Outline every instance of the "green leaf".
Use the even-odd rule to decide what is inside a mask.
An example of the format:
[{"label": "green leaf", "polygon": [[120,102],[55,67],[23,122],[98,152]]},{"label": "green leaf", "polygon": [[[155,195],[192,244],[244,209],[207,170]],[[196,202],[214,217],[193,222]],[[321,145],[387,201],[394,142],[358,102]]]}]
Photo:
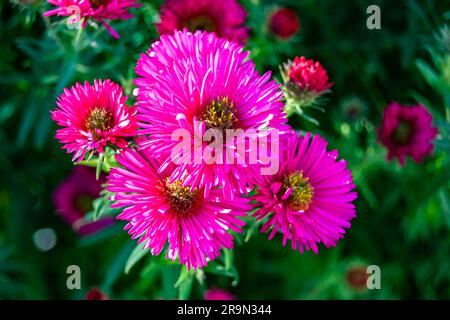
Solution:
[{"label": "green leaf", "polygon": [[206,272],[211,273],[217,275],[229,277],[233,279],[231,285],[236,286],[239,282],[239,275],[237,270],[234,264],[234,260],[233,251],[229,249],[224,249],[223,259],[224,261],[224,265],[220,265],[219,263],[212,261],[214,262],[209,263],[207,267],[203,269],[205,273]]},{"label": "green leaf", "polygon": [[262,220],[255,220],[248,230],[247,231],[244,240],[244,242],[248,242],[251,238],[256,230],[259,229],[259,228],[263,222]]},{"label": "green leaf", "polygon": [[436,72],[427,64],[421,60],[416,60],[416,65],[422,75],[428,83],[431,86],[436,89],[438,88],[439,80],[439,78]]},{"label": "green leaf", "polygon": [[146,249],[144,248],[145,244],[145,242],[142,243],[137,245],[133,251],[128,258],[128,259],[125,266],[125,274],[128,274],[132,267],[138,262],[147,254],[150,252],[148,248]]},{"label": "green leaf", "polygon": [[175,288],[179,288],[178,294],[178,298],[181,300],[185,300],[189,298],[192,289],[195,272],[194,270],[189,270],[185,267],[183,266],[180,273],[179,277],[176,283],[175,284]]},{"label": "green leaf", "polygon": [[177,276],[179,275],[180,265],[170,264],[168,264],[163,267],[162,272],[162,288],[163,292],[162,292],[164,299],[175,299],[177,296],[177,289],[176,291],[175,285],[177,281]]},{"label": "green leaf", "polygon": [[118,214],[122,211],[121,210],[120,208],[113,208],[110,206],[114,203],[110,199],[111,195],[113,194],[104,189],[101,193],[101,196],[93,201],[93,210],[86,215],[85,218],[87,221],[92,215],[92,220],[95,221],[99,220],[101,217],[106,216],[113,216]]},{"label": "green leaf", "polygon": [[96,179],[98,180],[100,176],[102,170],[102,166],[104,157],[104,153],[100,153],[97,164],[96,171]]},{"label": "green leaf", "polygon": [[162,267],[162,263],[159,262],[161,261],[155,261],[153,258],[143,269],[140,274],[141,277],[146,279],[147,281],[151,281],[161,269]]},{"label": "green leaf", "polygon": [[119,277],[123,271],[126,262],[133,248],[134,242],[130,241],[125,244],[122,249],[109,264],[107,264],[106,276],[103,283],[101,287],[103,291],[109,292],[112,286]]}]

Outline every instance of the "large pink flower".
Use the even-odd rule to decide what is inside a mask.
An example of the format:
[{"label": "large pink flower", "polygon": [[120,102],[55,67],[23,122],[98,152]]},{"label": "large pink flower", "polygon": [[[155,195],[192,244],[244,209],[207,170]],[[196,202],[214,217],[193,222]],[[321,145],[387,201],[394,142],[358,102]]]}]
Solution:
[{"label": "large pink flower", "polygon": [[168,240],[167,258],[173,261],[178,257],[181,264],[197,269],[207,265],[207,259],[212,260],[219,256],[221,248],[233,248],[233,236],[228,231],[241,232],[241,228],[245,223],[237,218],[245,215],[249,208],[247,199],[237,198],[233,201],[226,201],[221,196],[221,192],[217,190],[212,190],[208,197],[204,198],[202,190],[196,189],[192,190],[184,185],[178,180],[172,182],[169,177],[173,165],[168,166],[165,172],[158,173],[161,163],[158,159],[144,151],[139,151],[128,149],[116,157],[117,161],[125,168],[113,168],[108,177],[108,190],[115,193],[114,200],[118,201],[112,206],[117,207],[126,207],[118,218],[129,222],[125,227],[133,239],[140,237],[138,243],[145,243],[145,248],[151,250],[152,254],[157,255],[163,250]]},{"label": "large pink flower", "polygon": [[71,22],[77,22],[81,20],[82,26],[84,28],[89,18],[97,21],[105,27],[116,39],[120,37],[117,33],[105,20],[113,20],[120,19],[125,20],[133,17],[134,16],[127,11],[131,8],[140,6],[136,0],[46,0],[51,4],[58,7],[58,8],[50,10],[44,13],[44,16],[49,16],[53,15],[73,17],[76,20]]},{"label": "large pink flower", "polygon": [[280,230],[283,236],[283,246],[290,239],[293,249],[297,249],[301,252],[312,249],[316,254],[318,251],[318,243],[322,243],[327,247],[334,246],[339,239],[343,237],[346,228],[350,228],[350,220],[355,217],[355,206],[351,203],[357,196],[356,192],[351,191],[355,186],[352,181],[351,175],[344,160],[337,161],[338,154],[336,150],[326,151],[327,141],[316,134],[312,139],[309,133],[301,138],[294,132],[286,137],[282,153],[281,165],[278,174],[270,176],[260,176],[256,182],[257,194],[253,197],[259,208],[254,214],[258,219],[269,218],[264,224],[261,231],[264,232],[271,229],[269,239],[272,239]]},{"label": "large pink flower", "polygon": [[214,32],[220,37],[226,38],[244,44],[248,37],[248,29],[244,25],[247,14],[243,7],[235,0],[167,0],[165,4],[161,7],[161,12],[160,23],[157,24],[157,29],[161,35],[168,34],[172,34],[176,30],[182,30],[185,28],[193,32],[199,30]]},{"label": "large pink flower", "polygon": [[102,153],[107,145],[115,146],[121,148],[126,147],[128,143],[125,138],[135,135],[137,126],[135,118],[136,110],[132,107],[130,107],[125,104],[127,97],[123,95],[122,88],[110,80],[95,80],[93,86],[86,82],[83,85],[79,83],[69,89],[64,89],[64,92],[59,97],[57,101],[58,108],[50,114],[52,118],[57,124],[64,128],[57,130],[56,137],[64,146],[68,153],[73,153],[73,160],[78,161],[82,160],[87,152]]},{"label": "large pink flower", "polygon": [[73,170],[72,174],[65,180],[59,184],[53,195],[53,201],[57,212],[79,235],[86,235],[94,233],[105,227],[110,225],[114,222],[114,218],[110,217],[105,217],[93,222],[86,222],[84,218],[85,214],[92,210],[92,202],[100,195],[101,185],[106,181],[102,175],[98,182],[96,178],[95,169],[83,166],[76,166]]},{"label": "large pink flower", "polygon": [[423,105],[407,106],[401,105],[393,101],[389,106],[384,109],[382,126],[379,132],[379,138],[382,144],[388,148],[388,159],[390,160],[394,157],[398,157],[400,164],[404,164],[406,155],[410,155],[416,162],[421,162],[426,155],[432,152],[433,148],[432,142],[437,134],[437,129],[432,126],[432,116]]},{"label": "large pink flower", "polygon": [[[194,33],[177,31],[171,36],[163,36],[138,61],[136,72],[140,77],[134,81],[139,88],[137,100],[138,116],[142,134],[150,134],[150,140],[143,145],[159,156],[163,156],[166,163],[173,161],[170,155],[179,142],[172,140],[172,134],[178,130],[183,129],[191,136],[192,149],[202,148],[201,152],[208,148],[209,142],[196,147],[194,141],[196,137],[203,137],[207,129],[216,129],[220,132],[230,129],[255,130],[249,141],[267,133],[264,129],[270,128],[285,130],[285,115],[282,111],[281,92],[278,84],[270,80],[270,72],[261,77],[255,70],[253,62],[247,59],[248,55],[239,44],[218,37],[213,33],[198,32]],[[235,154],[232,162],[227,160],[210,163],[206,161],[199,162],[192,160],[182,163],[174,172],[172,178],[177,179],[186,175],[185,184],[194,187],[204,188],[205,197],[213,187],[221,187],[227,198],[231,200],[234,192],[243,193],[248,192],[249,170],[252,165],[249,161],[240,164]],[[223,155],[232,149],[230,145],[223,143]]]}]

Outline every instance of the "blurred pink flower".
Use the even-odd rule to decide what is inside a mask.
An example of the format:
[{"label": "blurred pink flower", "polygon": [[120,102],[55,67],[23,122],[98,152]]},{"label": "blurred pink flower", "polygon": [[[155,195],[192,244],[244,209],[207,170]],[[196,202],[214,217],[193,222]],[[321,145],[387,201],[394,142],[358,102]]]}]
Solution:
[{"label": "blurred pink flower", "polygon": [[110,80],[95,80],[93,86],[87,82],[83,85],[79,83],[69,89],[64,89],[64,92],[59,97],[57,101],[58,108],[51,113],[51,117],[57,124],[64,128],[57,130],[56,137],[64,146],[68,153],[73,153],[73,161],[81,161],[87,152],[102,153],[107,145],[112,145],[121,148],[125,148],[128,144],[125,138],[134,136],[136,133],[137,125],[135,117],[136,112],[134,108],[130,107],[125,104],[127,97],[123,95],[122,88]]},{"label": "blurred pink flower", "polygon": [[219,38],[221,37],[244,44],[248,37],[248,28],[244,26],[245,21],[247,14],[244,8],[235,0],[167,0],[161,8],[161,14],[160,21],[157,25],[158,32],[162,35],[167,34],[172,34],[176,30],[182,30],[185,28],[192,32],[199,30],[211,32],[215,32]]},{"label": "blurred pink flower", "polygon": [[114,221],[113,217],[105,217],[93,222],[86,222],[84,219],[85,214],[92,210],[92,201],[99,196],[101,190],[101,186],[105,181],[104,176],[101,176],[99,181],[96,180],[95,169],[83,166],[75,166],[70,176],[57,187],[53,194],[53,200],[56,211],[78,234],[83,235],[92,234],[105,227],[111,225]]},{"label": "blurred pink flower", "polygon": [[417,162],[421,162],[425,156],[431,153],[433,149],[432,141],[437,134],[438,130],[432,126],[432,116],[423,105],[405,106],[393,101],[392,103],[384,109],[382,126],[379,132],[379,139],[384,146],[388,149],[388,160],[397,157],[400,164],[404,164],[406,156],[411,156]]},{"label": "blurred pink flower", "polygon": [[300,27],[299,19],[295,11],[287,8],[278,8],[270,17],[269,23],[270,29],[274,34],[284,39],[287,39],[291,37],[296,33],[297,33]]},{"label": "blurred pink flower", "polygon": [[246,224],[237,217],[246,215],[248,208],[247,199],[239,197],[231,201],[224,200],[221,195],[221,191],[216,189],[212,190],[206,199],[203,195],[202,190],[197,189],[191,190],[190,186],[183,186],[180,180],[170,182],[169,175],[174,168],[173,164],[169,165],[164,172],[159,173],[158,169],[161,165],[161,161],[144,151],[128,149],[116,156],[117,162],[125,168],[113,168],[108,177],[108,191],[115,193],[114,198],[116,202],[112,207],[126,207],[117,218],[129,222],[125,228],[133,239],[140,238],[138,243],[144,243],[144,249],[150,249],[153,255],[159,255],[168,242],[166,258],[175,261],[178,257],[180,263],[186,265],[188,269],[197,269],[206,266],[209,260],[213,260],[220,255],[220,249],[233,247],[233,236],[227,231],[241,232],[241,227]]},{"label": "blurred pink flower", "polygon": [[293,62],[288,71],[288,75],[290,80],[301,90],[317,94],[319,94],[329,89],[333,84],[328,82],[329,78],[327,72],[318,61],[316,63],[311,59],[307,59],[303,57],[296,57]]},{"label": "blurred pink flower", "polygon": [[338,154],[336,150],[326,151],[327,141],[318,135],[311,138],[310,132],[302,137],[293,132],[285,138],[280,161],[280,169],[277,175],[269,176],[262,176],[256,181],[257,193],[252,199],[258,201],[254,206],[260,208],[253,214],[258,220],[269,218],[262,227],[261,233],[271,229],[269,239],[273,238],[280,230],[282,234],[284,246],[290,239],[293,249],[297,249],[301,252],[312,249],[316,254],[318,251],[317,243],[323,243],[326,247],[335,246],[338,240],[343,237],[346,228],[350,228],[350,220],[356,216],[355,205],[351,202],[357,198],[357,193],[351,191],[355,186],[346,162],[342,160],[337,161]]},{"label": "blurred pink flower", "polygon": [[126,20],[131,18],[134,16],[128,12],[129,8],[138,7],[141,5],[135,0],[46,0],[51,4],[58,7],[58,8],[50,10],[44,13],[44,16],[49,16],[53,15],[74,17],[76,22],[80,21],[84,29],[89,18],[90,19],[97,21],[107,29],[114,38],[119,38],[118,33],[104,20],[114,20],[119,19]]},{"label": "blurred pink flower", "polygon": [[236,298],[234,295],[227,291],[223,289],[213,288],[211,288],[204,293],[204,300],[236,300]]}]

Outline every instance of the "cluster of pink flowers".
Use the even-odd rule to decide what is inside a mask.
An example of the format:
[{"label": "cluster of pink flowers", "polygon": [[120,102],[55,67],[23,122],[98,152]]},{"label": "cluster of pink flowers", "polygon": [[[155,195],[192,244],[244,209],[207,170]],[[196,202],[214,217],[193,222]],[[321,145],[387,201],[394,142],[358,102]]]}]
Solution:
[{"label": "cluster of pink flowers", "polygon": [[[95,80],[93,85],[86,82],[64,90],[51,117],[61,127],[56,136],[76,162],[95,158],[108,148],[114,150],[116,165],[111,169],[107,178],[107,190],[113,194],[114,207],[124,209],[117,218],[128,222],[124,229],[155,256],[165,251],[166,257],[194,269],[201,268],[219,256],[223,248],[233,249],[233,233],[243,232],[244,218],[251,210],[255,219],[264,221],[261,232],[269,232],[270,239],[281,232],[283,245],[289,241],[294,250],[318,252],[320,242],[326,247],[335,246],[356,215],[354,201],[357,197],[351,174],[344,160],[338,160],[338,151],[327,149],[327,140],[317,135],[296,133],[288,126],[283,99],[287,84],[291,93],[315,96],[325,93],[331,87],[326,70],[317,62],[298,56],[285,70],[285,83],[283,87],[272,80],[270,72],[260,75],[242,45],[248,35],[248,29],[243,26],[246,14],[235,0],[210,1],[168,0],[161,10],[161,21],[158,25],[161,36],[140,58],[136,67],[137,103],[130,107],[121,88],[110,80]],[[272,175],[261,175],[262,162],[250,163],[237,161],[259,151],[246,144],[243,154],[236,155],[233,163],[174,162],[172,157],[178,141],[174,141],[172,133],[183,129],[193,140],[211,129],[219,133],[229,129],[255,132],[249,138],[250,142],[275,129],[279,134],[279,149],[275,153],[280,163],[278,170]],[[437,132],[431,128],[431,118],[423,107],[405,108],[394,104],[387,109],[379,139],[391,150],[389,157],[399,156],[401,162],[408,153],[417,161],[431,150],[430,141]],[[135,1],[78,1],[86,7],[85,16],[93,19],[129,17],[124,10],[135,5]],[[63,6],[74,1],[50,1],[61,8],[49,13],[64,14]],[[234,146],[222,141],[214,141],[224,152],[230,152]],[[204,142],[197,146],[202,152],[209,151],[210,145]],[[252,189],[254,193],[250,198],[246,196]],[[206,30],[193,32],[199,28]]]},{"label": "cluster of pink flowers", "polygon": [[[239,44],[206,32],[175,31],[173,35],[163,35],[139,60],[135,71],[139,76],[135,81],[138,91],[136,106],[129,107],[124,104],[126,100],[118,86],[109,81],[95,81],[94,85],[80,84],[64,92],[58,100],[58,108],[51,116],[61,126],[56,135],[77,162],[90,155],[104,152],[105,146],[116,149],[116,160],[119,166],[112,169],[108,177],[108,191],[113,193],[114,207],[125,207],[117,219],[127,220],[126,230],[156,256],[166,248],[167,259],[178,260],[189,268],[201,268],[221,254],[221,248],[233,248],[233,237],[230,231],[240,232],[245,224],[241,218],[254,208],[257,219],[269,218],[262,231],[271,230],[270,237],[281,231],[285,243],[287,239],[291,240],[294,248],[316,251],[319,242],[332,247],[350,225],[349,221],[355,216],[353,182],[345,162],[336,160],[337,151],[326,152],[326,141],[317,136],[310,141],[309,133],[303,138],[287,127],[280,86],[270,79],[270,72],[259,76],[247,54]],[[175,145],[170,136],[175,130],[184,129],[193,137],[210,128],[252,130],[259,135],[269,128],[278,130],[281,135],[280,157],[281,167],[275,175],[262,177],[257,169],[263,164],[229,163],[198,163],[175,165],[170,155]],[[252,204],[243,196],[255,187],[258,191]],[[228,150],[229,146],[224,144],[221,148]],[[131,139],[137,147],[130,146]],[[205,142],[201,149],[209,147]],[[256,151],[246,148],[247,153]]]}]

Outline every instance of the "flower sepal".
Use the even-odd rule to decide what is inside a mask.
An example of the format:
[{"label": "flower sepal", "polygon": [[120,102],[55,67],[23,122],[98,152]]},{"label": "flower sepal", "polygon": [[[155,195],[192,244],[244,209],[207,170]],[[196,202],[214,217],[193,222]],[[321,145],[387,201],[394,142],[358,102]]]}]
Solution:
[{"label": "flower sepal", "polygon": [[104,149],[104,153],[99,153],[96,157],[92,152],[86,160],[82,160],[74,164],[83,165],[96,168],[96,177],[98,181],[100,175],[102,171],[109,174],[110,169],[119,166],[115,158],[116,153],[118,149],[108,146]]}]

